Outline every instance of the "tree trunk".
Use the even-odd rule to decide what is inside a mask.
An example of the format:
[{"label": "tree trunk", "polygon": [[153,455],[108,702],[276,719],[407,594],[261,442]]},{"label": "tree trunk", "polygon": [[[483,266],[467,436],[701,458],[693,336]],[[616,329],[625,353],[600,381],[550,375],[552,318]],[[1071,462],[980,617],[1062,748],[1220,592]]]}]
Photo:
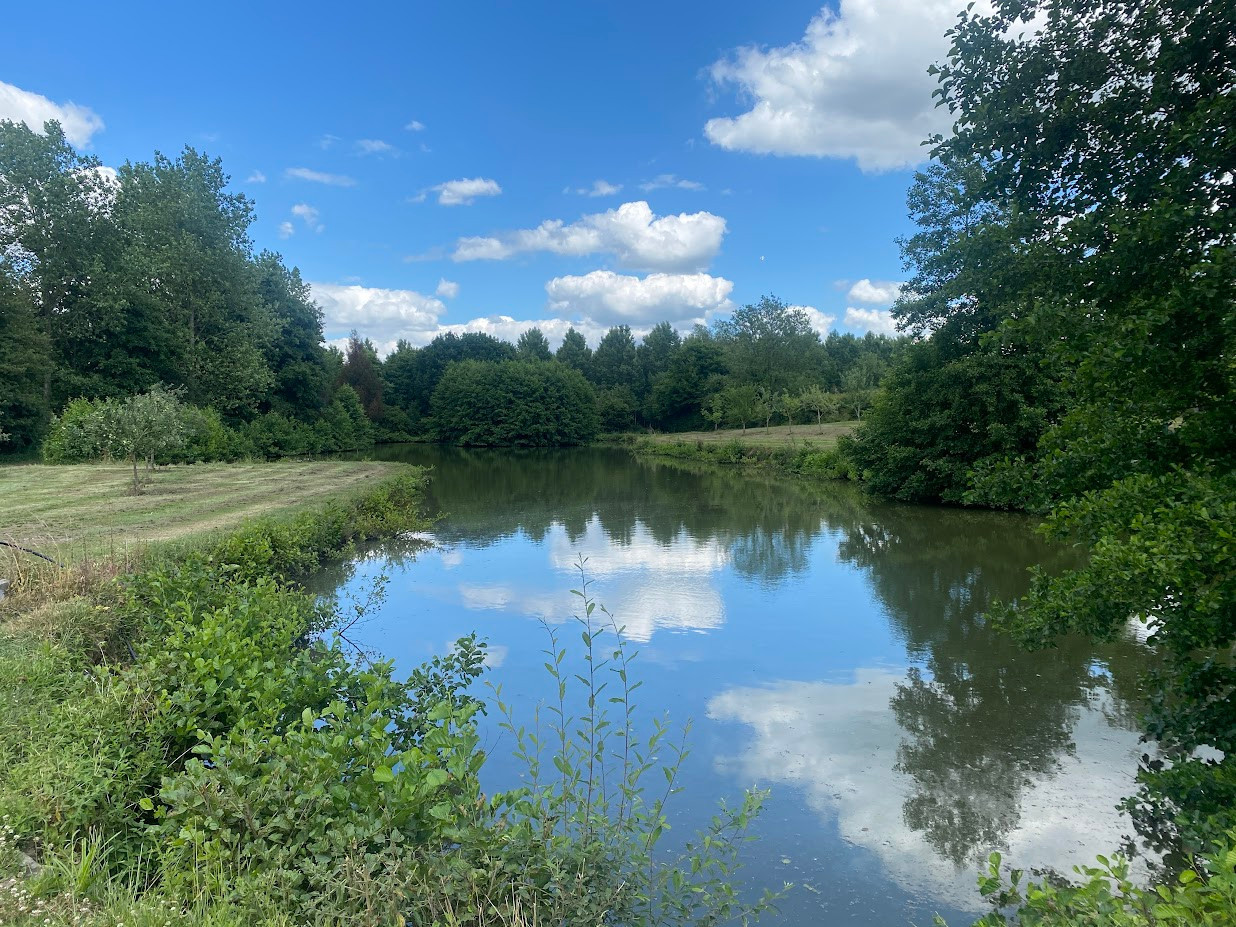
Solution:
[{"label": "tree trunk", "polygon": [[138,459],[136,454],[131,456],[133,472],[133,484],[132,491],[134,495],[139,494],[140,488],[138,466]]}]

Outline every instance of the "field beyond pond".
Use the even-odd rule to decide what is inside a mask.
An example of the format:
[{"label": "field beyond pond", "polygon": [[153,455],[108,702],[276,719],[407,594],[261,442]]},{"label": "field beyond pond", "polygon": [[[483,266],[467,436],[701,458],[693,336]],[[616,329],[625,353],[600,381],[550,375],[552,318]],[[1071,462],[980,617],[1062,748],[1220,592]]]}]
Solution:
[{"label": "field beyond pond", "polygon": [[808,442],[826,447],[832,446],[841,436],[851,433],[858,425],[857,420],[816,424],[799,424],[794,426],[748,427],[744,433],[742,429],[725,429],[676,433],[650,434],[639,434],[639,439],[661,444],[696,443],[726,443],[737,441],[743,444],[765,446],[791,446]]},{"label": "field beyond pond", "polygon": [[370,485],[402,468],[400,464],[370,461],[281,462],[241,464],[205,464],[159,468],[138,496],[130,494],[132,471],[128,464],[59,466],[33,465],[0,467],[0,539],[34,549],[65,562],[123,553],[149,543],[178,540],[232,527],[244,519],[280,510],[290,511]]}]

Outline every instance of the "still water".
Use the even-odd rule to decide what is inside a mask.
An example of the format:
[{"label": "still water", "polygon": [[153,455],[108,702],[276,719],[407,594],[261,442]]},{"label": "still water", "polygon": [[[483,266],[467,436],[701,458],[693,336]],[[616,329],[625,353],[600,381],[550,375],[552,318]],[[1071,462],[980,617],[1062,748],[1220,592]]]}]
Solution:
[{"label": "still water", "polygon": [[[1130,827],[1114,806],[1131,791],[1140,750],[1133,718],[1141,647],[1132,639],[1101,648],[1078,641],[1030,655],[986,627],[980,617],[990,602],[1023,593],[1030,564],[1062,567],[1068,554],[1038,538],[1027,519],[1002,514],[872,503],[842,484],[818,487],[696,466],[635,460],[624,451],[480,452],[407,445],[379,451],[382,456],[434,467],[427,507],[440,515],[431,548],[408,557],[405,544],[377,549],[325,579],[345,599],[365,599],[377,576],[388,576],[385,602],[348,636],[409,669],[473,630],[490,643],[489,677],[524,718],[555,691],[543,668],[547,623],[577,642],[578,562],[584,556],[592,592],[617,618],[637,650],[640,713],[693,722],[681,793],[672,808],[670,844],[709,817],[719,800],[754,784],[773,792],[745,854],[744,883],[754,887],[795,883],[771,925],[929,925],[936,912],[961,925],[984,909],[974,884],[979,861],[996,847],[1017,865],[1062,870],[1116,848]],[[488,789],[518,784],[511,742],[492,713],[483,724]]]}]

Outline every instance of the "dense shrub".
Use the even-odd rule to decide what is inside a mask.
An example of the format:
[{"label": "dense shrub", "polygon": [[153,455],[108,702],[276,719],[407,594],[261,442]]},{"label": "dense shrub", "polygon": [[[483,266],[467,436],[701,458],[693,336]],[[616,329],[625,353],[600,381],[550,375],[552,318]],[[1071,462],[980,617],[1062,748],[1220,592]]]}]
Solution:
[{"label": "dense shrub", "polygon": [[1005,349],[997,344],[966,352],[938,339],[911,346],[889,377],[846,451],[871,491],[905,501],[961,503],[972,486],[970,473],[984,462],[1033,453],[1041,435],[1061,408],[1061,391],[1053,379],[1045,376],[1038,357]]},{"label": "dense shrub", "polygon": [[456,444],[482,446],[560,446],[587,443],[598,433],[595,391],[578,371],[555,362],[487,362],[467,361],[452,365],[441,378],[431,400],[435,432],[440,440]]},{"label": "dense shrub", "polygon": [[101,402],[84,399],[75,399],[69,403],[60,415],[52,417],[47,436],[43,445],[43,459],[49,463],[75,463],[96,459],[102,455],[103,450],[97,434],[89,425],[101,408]]},{"label": "dense shrub", "polygon": [[[348,451],[371,446],[377,438],[391,441],[408,440],[408,421],[395,409],[376,424],[369,421],[354,390],[347,385],[339,387],[333,400],[311,424],[276,412],[269,412],[230,428],[215,409],[181,405],[179,429],[184,440],[163,445],[154,455],[153,460],[159,464],[233,461],[248,458],[274,459],[283,457]],[[127,401],[74,399],[59,416],[53,417],[43,448],[43,459],[49,463],[81,463],[116,455],[116,449],[107,438],[117,411],[142,397],[133,397]]]},{"label": "dense shrub", "polygon": [[636,401],[630,390],[624,386],[597,391],[597,413],[601,430],[607,433],[619,433],[631,431],[636,428]]}]

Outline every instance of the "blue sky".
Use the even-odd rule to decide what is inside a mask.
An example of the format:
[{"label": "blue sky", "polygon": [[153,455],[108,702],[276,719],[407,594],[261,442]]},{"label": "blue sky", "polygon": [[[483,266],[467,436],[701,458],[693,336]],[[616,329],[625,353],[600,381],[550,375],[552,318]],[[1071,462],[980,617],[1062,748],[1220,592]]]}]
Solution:
[{"label": "blue sky", "polygon": [[903,198],[924,136],[948,125],[933,103],[926,68],[948,48],[943,36],[962,4],[935,0],[842,0],[839,7],[787,0],[776,3],[635,3],[370,4],[57,4],[54,25],[45,8],[29,3],[8,9],[0,46],[0,119],[62,118],[75,142],[110,166],[191,145],[221,157],[236,186],[256,201],[255,243],[281,251],[312,282],[333,339],[355,327],[383,347],[402,337],[423,344],[444,328],[484,330],[509,338],[538,322],[555,343],[570,322],[591,338],[620,322],[642,331],[664,318],[685,330],[768,293],[809,309],[819,329],[889,331],[887,308],[903,275],[894,238],[908,230]]}]

